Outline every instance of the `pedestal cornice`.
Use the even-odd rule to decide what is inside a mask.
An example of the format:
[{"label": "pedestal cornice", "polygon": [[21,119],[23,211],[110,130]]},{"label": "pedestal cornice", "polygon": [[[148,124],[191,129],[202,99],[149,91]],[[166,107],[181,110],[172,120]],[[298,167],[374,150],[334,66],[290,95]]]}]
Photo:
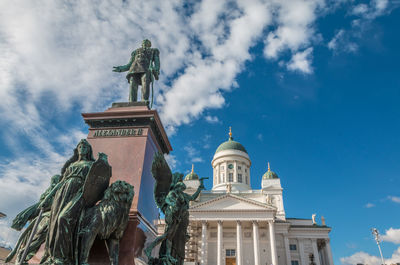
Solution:
[{"label": "pedestal cornice", "polygon": [[[107,129],[114,128],[145,127],[149,127],[154,134],[155,139],[163,153],[168,153],[173,150],[159,116],[156,110],[151,110],[146,106],[137,105],[139,106],[117,107],[112,107],[103,112],[91,113],[82,113],[83,118],[90,128],[89,130]],[[119,132],[115,132],[115,134],[108,137],[120,137]]]}]

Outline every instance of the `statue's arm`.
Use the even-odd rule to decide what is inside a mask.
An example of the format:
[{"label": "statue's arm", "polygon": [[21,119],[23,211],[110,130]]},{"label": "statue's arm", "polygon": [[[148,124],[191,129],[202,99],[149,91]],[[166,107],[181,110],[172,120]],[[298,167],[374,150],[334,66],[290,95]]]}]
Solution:
[{"label": "statue's arm", "polygon": [[190,197],[190,201],[192,201],[196,200],[199,195],[200,195],[201,191],[205,188],[203,183],[203,179],[200,179],[200,184],[195,193],[191,196]]},{"label": "statue's arm", "polygon": [[114,66],[113,69],[114,72],[124,72],[129,70],[132,64],[136,53],[135,52],[134,50],[131,55],[130,62],[129,60],[128,64],[120,66]]},{"label": "statue's arm", "polygon": [[154,69],[157,73],[158,75],[160,71],[160,64],[159,51],[158,49],[154,49],[153,59],[154,65]]}]

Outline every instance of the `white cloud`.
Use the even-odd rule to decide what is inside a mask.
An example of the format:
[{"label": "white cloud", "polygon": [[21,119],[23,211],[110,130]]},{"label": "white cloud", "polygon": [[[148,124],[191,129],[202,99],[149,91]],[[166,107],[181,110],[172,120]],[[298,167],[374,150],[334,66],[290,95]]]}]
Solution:
[{"label": "white cloud", "polygon": [[185,145],[184,149],[187,155],[187,162],[190,163],[197,163],[204,162],[203,158],[199,155],[200,152],[190,144],[186,146]]},{"label": "white cloud", "polygon": [[388,199],[392,201],[392,202],[399,203],[400,203],[400,197],[394,196],[388,196]]},{"label": "white cloud", "polygon": [[358,43],[364,35],[366,30],[374,19],[380,16],[390,13],[397,6],[394,2],[390,5],[388,0],[372,0],[367,4],[365,3],[354,5],[349,13],[350,14],[356,17],[351,22],[350,28],[347,30],[342,29],[338,30],[334,37],[327,44],[328,48],[336,53],[343,52],[349,53],[353,53],[358,51]]},{"label": "white cloud", "polygon": [[400,229],[390,228],[390,229],[385,231],[385,234],[381,236],[381,238],[383,241],[390,242],[398,244],[400,244]]},{"label": "white cloud", "polygon": [[[348,257],[344,257],[340,258],[341,263],[344,265],[353,265],[361,263],[363,264],[374,265],[381,265],[382,263],[380,257],[374,256],[362,251],[354,254]],[[400,262],[400,248],[396,249],[390,258],[385,258],[385,263],[388,264],[395,264]]]},{"label": "white cloud", "polygon": [[365,206],[365,208],[371,208],[375,207],[375,204],[371,203],[367,203]]},{"label": "white cloud", "polygon": [[315,33],[315,21],[318,17],[318,13],[324,6],[325,2],[318,0],[291,0],[289,1],[274,1],[277,12],[276,22],[277,26],[276,30],[268,33],[265,43],[264,55],[268,58],[276,59],[284,50],[288,49],[293,53],[297,52],[300,49],[309,46],[316,36]]},{"label": "white cloud", "polygon": [[353,53],[357,51],[358,49],[358,45],[352,41],[350,40],[351,34],[343,29],[340,29],[335,35],[328,43],[328,48],[336,52],[341,51]]},{"label": "white cloud", "polygon": [[298,71],[309,74],[313,71],[311,64],[313,48],[309,48],[305,50],[304,51],[295,53],[292,58],[287,65],[287,69],[294,71]]},{"label": "white cloud", "polygon": [[172,170],[174,170],[178,164],[178,162],[175,155],[169,154],[165,154],[164,156],[167,162],[171,169]]},{"label": "white cloud", "polygon": [[219,117],[207,115],[206,117],[205,115],[205,120],[209,123],[218,123],[220,122],[218,118]]},{"label": "white cloud", "polygon": [[364,4],[359,4],[354,7],[353,8],[352,13],[356,15],[362,15],[368,12],[368,8],[369,10],[368,5]]}]

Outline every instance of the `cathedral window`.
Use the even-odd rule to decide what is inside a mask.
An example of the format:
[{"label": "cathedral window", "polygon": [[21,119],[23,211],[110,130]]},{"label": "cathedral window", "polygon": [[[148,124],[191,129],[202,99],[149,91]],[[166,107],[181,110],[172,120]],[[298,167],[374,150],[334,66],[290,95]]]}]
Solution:
[{"label": "cathedral window", "polygon": [[224,166],[222,164],[221,169],[222,170],[224,170]]},{"label": "cathedral window", "polygon": [[246,174],[246,184],[248,184],[248,176]]},{"label": "cathedral window", "polygon": [[245,168],[245,172],[247,173],[247,168]]},{"label": "cathedral window", "polygon": [[289,249],[294,251],[297,250],[297,246],[294,244],[290,244],[289,248],[291,248]]},{"label": "cathedral window", "polygon": [[226,257],[235,257],[236,256],[236,252],[235,249],[226,249]]},{"label": "cathedral window", "polygon": [[241,166],[238,166],[238,170],[241,170]]},{"label": "cathedral window", "polygon": [[299,265],[299,261],[297,260],[292,260],[291,263],[291,265]]},{"label": "cathedral window", "polygon": [[238,174],[238,182],[242,183],[242,174]]},{"label": "cathedral window", "polygon": [[228,181],[231,182],[233,182],[233,173],[229,173],[228,177]]}]

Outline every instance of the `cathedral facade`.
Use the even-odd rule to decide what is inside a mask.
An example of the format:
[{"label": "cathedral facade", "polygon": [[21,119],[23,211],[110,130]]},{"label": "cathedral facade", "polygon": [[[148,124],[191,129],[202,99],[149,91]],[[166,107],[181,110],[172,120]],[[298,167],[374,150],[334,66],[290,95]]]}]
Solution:
[{"label": "cathedral facade", "polygon": [[[230,131],[229,139],[218,147],[211,163],[213,168],[213,185],[212,190],[203,190],[197,200],[192,203],[190,208],[189,227],[190,240],[186,243],[186,259],[185,264],[222,265],[333,265],[333,261],[329,236],[331,228],[327,226],[323,217],[321,225],[316,223],[314,215],[312,219],[286,218],[281,185],[279,177],[268,166],[268,170],[262,177],[252,176],[261,179],[262,188],[258,190],[252,189],[250,185],[251,174],[251,160],[245,148],[238,142],[234,140]],[[194,192],[200,184],[199,177],[193,170],[185,177],[184,182],[187,187],[186,192],[190,194]]]}]

